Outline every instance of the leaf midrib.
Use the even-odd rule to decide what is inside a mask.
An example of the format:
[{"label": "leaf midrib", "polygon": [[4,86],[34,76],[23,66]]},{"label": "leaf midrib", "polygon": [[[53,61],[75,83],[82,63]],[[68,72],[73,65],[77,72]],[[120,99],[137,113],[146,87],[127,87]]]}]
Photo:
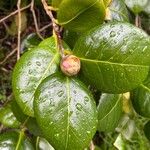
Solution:
[{"label": "leaf midrib", "polygon": [[107,117],[116,107],[121,99],[122,95],[120,95],[118,100],[108,113],[101,119],[98,121],[101,121]]},{"label": "leaf midrib", "polygon": [[90,8],[96,4],[99,0],[96,1],[88,7],[78,12],[74,17],[67,21],[63,22],[59,22],[60,25],[64,25],[67,24],[75,19],[80,15]]},{"label": "leaf midrib", "polygon": [[141,88],[142,87],[149,92],[150,92],[150,88],[149,88],[143,84],[141,84]]},{"label": "leaf midrib", "polygon": [[149,66],[140,65],[128,64],[124,64],[112,62],[104,61],[96,60],[84,58],[80,58],[80,57],[78,58],[82,61],[86,61],[90,62],[99,63],[105,64],[114,65],[127,66],[140,67],[144,67],[148,68]]}]

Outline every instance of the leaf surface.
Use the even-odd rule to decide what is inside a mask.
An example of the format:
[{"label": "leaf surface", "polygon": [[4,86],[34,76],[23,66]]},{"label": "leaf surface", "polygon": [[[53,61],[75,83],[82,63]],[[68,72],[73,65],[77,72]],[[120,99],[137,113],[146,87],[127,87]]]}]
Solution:
[{"label": "leaf surface", "polygon": [[34,104],[34,109],[36,118],[39,125],[43,133],[46,138],[52,145],[55,149],[64,150],[82,150],[87,147],[96,131],[97,121],[97,117],[96,106],[93,98],[90,92],[79,80],[72,78],[65,77],[60,74],[53,74],[45,79],[40,85],[37,90],[35,95]]},{"label": "leaf surface", "polygon": [[33,146],[32,145],[28,139],[22,134],[20,134],[20,136],[18,132],[10,131],[12,132],[8,132],[1,134],[0,135],[0,149],[3,150],[7,149],[8,150],[34,150]]},{"label": "leaf surface", "polygon": [[57,14],[59,24],[63,26],[67,29],[78,32],[84,32],[100,24],[101,23],[103,23],[105,15],[105,8],[104,4],[102,0],[67,0],[63,0],[59,7],[58,14],[58,16]]},{"label": "leaf surface", "polygon": [[107,93],[124,93],[133,89],[143,82],[147,75],[149,70],[150,60],[150,39],[148,35],[144,32],[138,28],[134,26],[127,23],[116,22],[112,22],[93,29],[79,38],[73,50],[74,55],[80,58],[82,66],[81,65],[82,70],[81,72],[84,77],[90,84],[94,86],[101,91]]},{"label": "leaf surface", "polygon": [[150,118],[150,77],[148,77],[146,81],[137,88],[133,90],[132,95],[132,103],[134,108],[137,113],[145,117],[146,117]]},{"label": "leaf surface", "polygon": [[56,47],[54,38],[52,37],[50,38],[49,47],[45,46],[41,46],[37,47],[32,50],[25,53],[20,59],[17,63],[14,69],[13,74],[12,82],[14,95],[17,102],[20,107],[25,114],[30,116],[34,116],[33,107],[33,103],[34,95],[35,91],[38,86],[42,81],[45,78],[51,74],[57,71],[58,69],[60,57],[60,55]]},{"label": "leaf surface", "polygon": [[122,94],[104,94],[106,93],[102,94],[102,95],[100,99],[99,104],[97,110],[98,108],[98,130],[101,131],[110,132],[114,131],[118,124],[122,114],[122,98],[123,100]]}]

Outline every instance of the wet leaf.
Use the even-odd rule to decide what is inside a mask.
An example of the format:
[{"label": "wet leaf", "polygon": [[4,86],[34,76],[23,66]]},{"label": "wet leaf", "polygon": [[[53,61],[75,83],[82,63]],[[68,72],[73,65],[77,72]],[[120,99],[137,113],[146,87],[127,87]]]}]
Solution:
[{"label": "wet leaf", "polygon": [[105,16],[105,8],[104,4],[102,0],[84,0],[80,1],[72,0],[63,0],[60,6],[59,5],[58,16],[58,20],[59,24],[69,30],[79,32],[84,32],[102,23],[103,23]]},{"label": "wet leaf", "polygon": [[23,113],[21,109],[18,105],[14,99],[11,105],[11,108],[13,112],[13,113],[17,119],[17,120],[21,122],[22,124],[23,125],[28,128],[29,132],[36,136],[41,136],[43,135],[40,128],[39,127],[35,118],[30,117],[24,114]]},{"label": "wet leaf", "polygon": [[134,91],[133,89],[132,96],[132,103],[134,108],[136,112],[142,116],[150,118],[150,77],[148,77],[146,81],[137,88]]},{"label": "wet leaf", "polygon": [[53,74],[45,79],[40,85],[37,90],[35,95],[34,104],[34,109],[36,118],[39,125],[43,133],[46,138],[52,145],[55,149],[64,150],[82,150],[89,145],[91,139],[96,131],[97,121],[97,117],[96,106],[93,98],[89,90],[78,80],[74,78],[69,78],[64,76],[60,74]]},{"label": "wet leaf", "polygon": [[149,69],[150,59],[150,39],[148,35],[144,32],[138,28],[134,26],[127,23],[112,22],[93,29],[81,37],[80,37],[75,46],[73,50],[74,55],[80,58],[81,62],[82,74],[87,81],[101,91],[107,93],[124,93],[133,89],[140,85],[146,77],[148,73]]},{"label": "wet leaf", "polygon": [[38,145],[39,150],[54,150],[54,149],[46,139],[42,138],[38,138],[37,140],[39,141],[37,141],[39,146]]},{"label": "wet leaf", "polygon": [[110,5],[109,7],[110,13],[110,17],[112,21],[122,21],[129,22],[128,10],[127,9],[125,4],[123,0],[113,0]]},{"label": "wet leaf", "polygon": [[101,131],[110,132],[114,131],[118,124],[122,114],[122,102],[123,98],[122,94],[102,94],[101,98],[100,99],[99,104],[97,110],[98,108],[98,130]]},{"label": "wet leaf", "polygon": [[17,63],[13,71],[13,77],[12,82],[13,88],[13,92],[15,96],[15,98],[18,104],[21,108],[24,114],[31,116],[34,116],[33,107],[33,102],[35,90],[36,90],[38,86],[42,81],[45,78],[51,74],[57,71],[59,66],[60,55],[56,47],[54,38],[52,36],[49,43],[49,47],[43,46],[37,47],[32,50],[25,53],[20,59]]},{"label": "wet leaf", "polygon": [[146,6],[148,2],[148,0],[125,0],[126,5],[132,10],[134,14],[137,14],[144,10],[144,9]]},{"label": "wet leaf", "polygon": [[0,149],[3,150],[7,149],[8,150],[34,150],[34,149],[31,143],[30,142],[21,131],[20,135],[18,132],[10,131],[12,132],[6,132],[2,134],[0,134]]},{"label": "wet leaf", "polygon": [[144,129],[144,131],[145,135],[150,142],[150,121],[149,121],[145,124]]},{"label": "wet leaf", "polygon": [[13,113],[11,109],[11,105],[9,104],[6,105],[0,108],[0,121],[5,127],[18,128],[20,126],[20,122],[18,121],[17,120]]}]

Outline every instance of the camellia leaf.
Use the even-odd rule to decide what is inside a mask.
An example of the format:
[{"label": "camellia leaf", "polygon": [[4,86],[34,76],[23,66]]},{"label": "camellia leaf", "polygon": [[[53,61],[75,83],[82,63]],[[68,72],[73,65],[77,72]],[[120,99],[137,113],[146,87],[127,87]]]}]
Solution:
[{"label": "camellia leaf", "polygon": [[105,7],[108,7],[109,5],[113,0],[103,0],[103,1],[105,5]]},{"label": "camellia leaf", "polygon": [[29,132],[36,136],[41,136],[43,135],[40,128],[39,127],[35,118],[30,117],[24,114],[23,113],[21,109],[18,105],[14,99],[11,104],[11,108],[14,115],[17,119],[19,121],[26,127],[28,128]]},{"label": "camellia leaf", "polygon": [[39,125],[43,133],[46,138],[52,145],[55,149],[62,150],[82,150],[87,147],[96,131],[97,123],[97,115],[96,106],[93,98],[88,89],[79,80],[72,78],[65,77],[60,74],[53,74],[45,79],[39,86],[35,94],[34,105],[34,109],[36,118]]},{"label": "camellia leaf", "polygon": [[114,131],[114,130],[117,126],[121,117],[122,113],[122,103],[123,95],[121,94],[104,94],[106,93],[102,94],[102,95],[100,99],[99,104],[97,110],[98,108],[98,130],[101,131],[110,132]]},{"label": "camellia leaf", "polygon": [[144,10],[144,9],[146,6],[148,2],[148,0],[125,0],[126,5],[132,10],[134,14],[137,14]]},{"label": "camellia leaf", "polygon": [[59,6],[63,0],[52,0],[52,6],[55,8],[59,8]]},{"label": "camellia leaf", "polygon": [[8,150],[34,150],[33,146],[32,145],[29,140],[25,137],[24,133],[20,132],[20,135],[18,132],[10,131],[12,132],[8,132],[1,134],[0,135],[0,149],[3,150],[7,149]]},{"label": "camellia leaf", "polygon": [[46,139],[38,137],[37,139],[38,147],[39,150],[55,150]]},{"label": "camellia leaf", "polygon": [[15,98],[18,104],[21,108],[24,114],[26,114],[30,116],[34,116],[33,107],[33,103],[34,95],[35,91],[38,86],[42,81],[45,78],[51,74],[57,71],[58,69],[59,64],[60,56],[59,52],[56,47],[54,38],[52,36],[50,42],[48,43],[49,45],[49,47],[44,46],[42,47],[37,47],[32,50],[25,53],[20,59],[17,63],[14,69],[13,74],[12,82],[14,95],[15,95]]},{"label": "camellia leaf", "polygon": [[11,109],[11,105],[9,104],[7,104],[7,105],[0,108],[0,121],[5,127],[18,128],[20,126],[20,122],[18,121],[17,120],[13,113]]},{"label": "camellia leaf", "polygon": [[103,1],[104,0],[81,0],[63,0],[59,7],[58,14],[58,21],[60,25],[65,27],[67,29],[77,32],[83,32],[92,28],[102,23],[103,23],[105,16],[105,7]]},{"label": "camellia leaf", "polygon": [[134,108],[137,113],[145,117],[146,117],[150,118],[150,77],[148,77],[148,79],[142,84],[137,88],[134,91],[133,89],[131,100],[132,98],[132,103]]},{"label": "camellia leaf", "polygon": [[129,22],[128,10],[127,9],[125,4],[123,0],[113,0],[110,5],[109,7],[110,13],[111,17],[110,15],[111,20],[122,21]]},{"label": "camellia leaf", "polygon": [[133,89],[143,82],[147,75],[149,70],[150,60],[150,39],[148,35],[140,29],[134,26],[127,23],[116,22],[112,22],[95,28],[91,30],[83,36],[77,41],[75,46],[73,52],[76,56],[80,58],[82,66],[82,73],[89,83],[96,87],[101,91],[107,93],[124,93]]},{"label": "camellia leaf", "polygon": [[144,128],[144,132],[146,136],[148,139],[149,141],[150,139],[150,121],[149,121],[145,124]]}]

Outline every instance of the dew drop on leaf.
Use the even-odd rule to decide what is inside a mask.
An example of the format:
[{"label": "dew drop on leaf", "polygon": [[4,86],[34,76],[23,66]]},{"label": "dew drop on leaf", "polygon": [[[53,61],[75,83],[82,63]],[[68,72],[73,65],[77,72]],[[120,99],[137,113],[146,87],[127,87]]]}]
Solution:
[{"label": "dew drop on leaf", "polygon": [[41,66],[41,63],[38,61],[36,61],[36,64],[37,66]]},{"label": "dew drop on leaf", "polygon": [[110,32],[110,37],[115,37],[116,35],[117,34],[113,31]]},{"label": "dew drop on leaf", "polygon": [[82,109],[82,105],[79,103],[78,104],[77,102],[76,107],[80,112]]},{"label": "dew drop on leaf", "polygon": [[62,96],[64,93],[64,91],[60,90],[62,91],[60,91],[56,94],[60,97],[62,97]]}]

